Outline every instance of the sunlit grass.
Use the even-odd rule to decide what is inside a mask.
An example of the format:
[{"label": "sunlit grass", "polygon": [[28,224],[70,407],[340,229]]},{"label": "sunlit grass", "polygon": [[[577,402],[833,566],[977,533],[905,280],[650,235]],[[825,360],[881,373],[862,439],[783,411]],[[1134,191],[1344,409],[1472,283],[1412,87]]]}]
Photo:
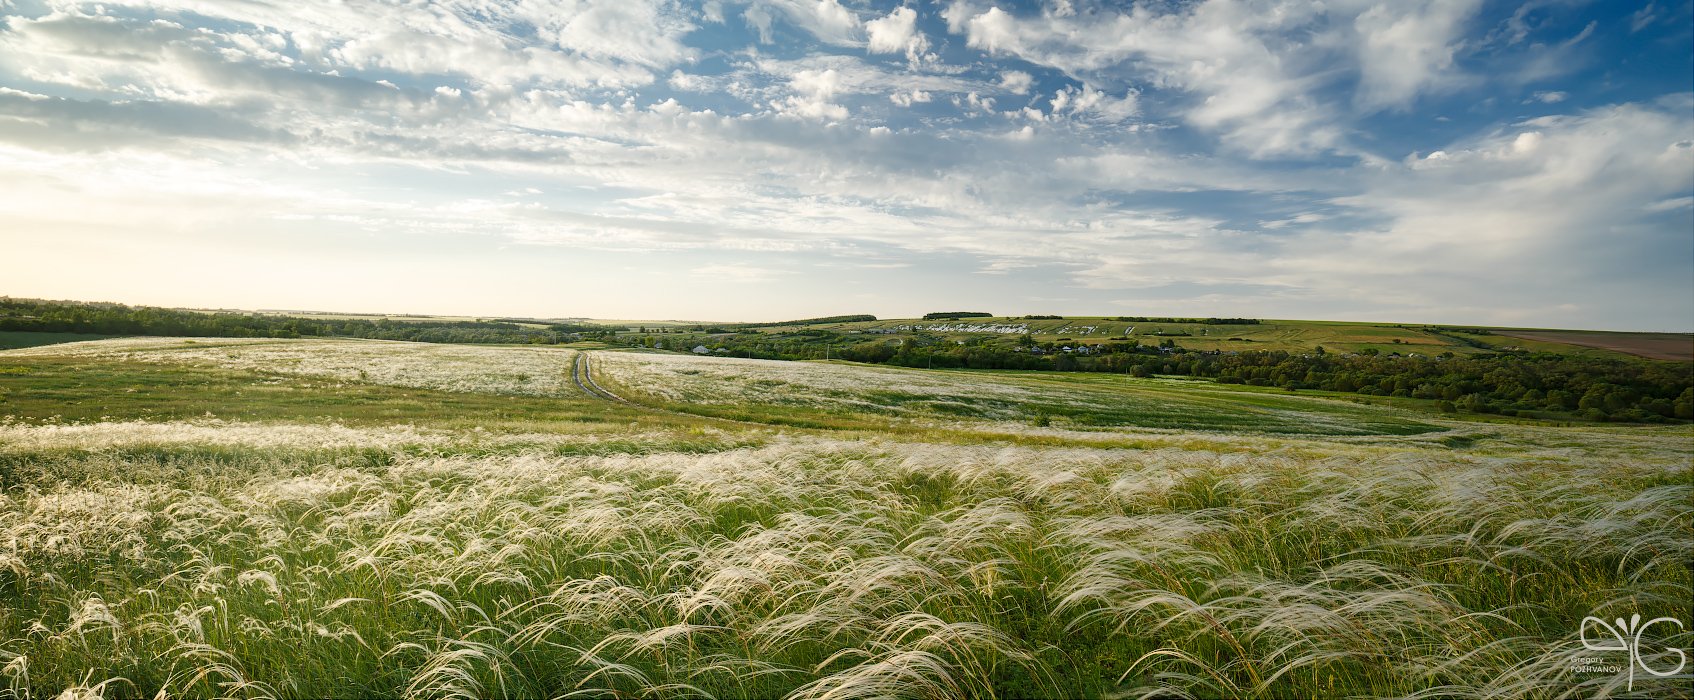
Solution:
[{"label": "sunlit grass", "polygon": [[1263,433],[1351,435],[1424,433],[1441,430],[1422,415],[1332,400],[1236,391],[1208,391],[1209,382],[1196,385],[1105,375],[1074,377],[1049,373],[926,370],[841,363],[791,362],[663,354],[594,352],[598,379],[631,400],[683,413],[810,428],[851,428],[939,420],[1017,421],[1081,428],[1135,427]]},{"label": "sunlit grass", "polygon": [[[477,457],[227,448],[56,455],[55,482],[10,489],[0,509],[0,589],[9,601],[0,619],[6,649],[30,669],[9,680],[20,696],[109,680],[119,694],[468,695],[548,696],[577,689],[595,695],[832,696],[1095,696],[1124,691],[1272,697],[1408,693],[1444,686],[1450,695],[1555,695],[1581,685],[1585,696],[1610,679],[1527,674],[1534,664],[1557,666],[1577,651],[1574,622],[1595,609],[1678,615],[1689,601],[1693,483],[1675,456],[1602,467],[1538,460],[1475,459],[1428,450],[1393,459],[1338,447],[1328,460],[1168,449],[1147,451],[870,444],[803,440],[729,451],[564,457],[526,450]],[[1671,687],[1638,677],[1637,689]],[[183,479],[145,478],[166,469]]]}]

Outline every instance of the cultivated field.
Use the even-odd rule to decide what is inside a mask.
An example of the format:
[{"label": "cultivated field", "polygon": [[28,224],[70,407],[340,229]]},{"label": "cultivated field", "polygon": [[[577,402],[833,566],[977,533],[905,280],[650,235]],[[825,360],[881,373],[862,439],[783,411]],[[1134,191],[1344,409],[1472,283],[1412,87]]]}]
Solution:
[{"label": "cultivated field", "polygon": [[1567,331],[1496,330],[1498,335],[1553,344],[1594,348],[1630,354],[1652,359],[1683,362],[1694,360],[1694,337],[1686,334],[1656,333],[1631,333]]},{"label": "cultivated field", "polygon": [[[1638,667],[1620,651],[1587,651],[1577,634],[1583,618],[1675,617],[1686,627],[1694,588],[1694,433],[1687,427],[1563,427],[1458,421],[1336,401],[1113,376],[1070,378],[726,359],[549,348],[473,347],[363,341],[149,340],[104,341],[0,352],[0,690],[0,696],[471,697],[1514,697],[1673,696],[1689,688],[1690,668],[1667,678],[1694,631],[1660,622],[1642,637]],[[595,384],[626,402],[589,393],[573,374],[586,368]]]}]

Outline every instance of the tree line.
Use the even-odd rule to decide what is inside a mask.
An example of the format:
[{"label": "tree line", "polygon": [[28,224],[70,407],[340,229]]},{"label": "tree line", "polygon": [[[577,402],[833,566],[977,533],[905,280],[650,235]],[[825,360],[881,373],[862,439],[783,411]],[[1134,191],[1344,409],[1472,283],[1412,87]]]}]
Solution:
[{"label": "tree line", "polygon": [[203,312],[97,302],[70,302],[0,298],[0,331],[21,331],[121,335],[296,338],[303,337],[344,337],[441,343],[502,344],[517,343],[546,344],[577,341],[585,334],[602,333],[605,328],[584,324],[556,324],[538,328],[502,321],[458,321],[366,319],[321,319],[276,315],[227,312]]}]

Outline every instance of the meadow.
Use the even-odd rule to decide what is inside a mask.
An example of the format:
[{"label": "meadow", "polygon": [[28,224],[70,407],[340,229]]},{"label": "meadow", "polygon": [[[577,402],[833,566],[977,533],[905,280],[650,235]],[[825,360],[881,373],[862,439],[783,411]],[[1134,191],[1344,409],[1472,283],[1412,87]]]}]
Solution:
[{"label": "meadow", "polygon": [[[1475,421],[1396,407],[1173,380],[744,360],[646,352],[362,341],[358,340],[108,339],[0,352],[0,697],[714,697],[718,698],[1177,697],[1672,697],[1689,694],[1692,669],[1661,678],[1694,643],[1694,430],[1685,425],[1556,425],[1528,420]],[[1586,650],[1578,634],[1585,616],[1626,619],[1672,617],[1643,636],[1635,666],[1623,652]],[[571,373],[583,370],[613,399],[585,391]]]}]

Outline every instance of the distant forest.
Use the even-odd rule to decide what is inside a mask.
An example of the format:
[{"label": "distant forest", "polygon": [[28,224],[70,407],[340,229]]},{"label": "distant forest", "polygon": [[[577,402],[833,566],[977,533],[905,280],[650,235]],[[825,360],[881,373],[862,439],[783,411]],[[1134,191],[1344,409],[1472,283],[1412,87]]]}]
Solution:
[{"label": "distant forest", "polygon": [[219,312],[213,313],[105,303],[69,302],[0,298],[0,331],[22,331],[122,335],[291,338],[306,337],[342,337],[444,343],[523,343],[542,344],[575,341],[583,334],[603,333],[609,329],[594,325],[558,324],[539,329],[502,321],[466,321],[338,319],[315,319],[274,315]]}]

